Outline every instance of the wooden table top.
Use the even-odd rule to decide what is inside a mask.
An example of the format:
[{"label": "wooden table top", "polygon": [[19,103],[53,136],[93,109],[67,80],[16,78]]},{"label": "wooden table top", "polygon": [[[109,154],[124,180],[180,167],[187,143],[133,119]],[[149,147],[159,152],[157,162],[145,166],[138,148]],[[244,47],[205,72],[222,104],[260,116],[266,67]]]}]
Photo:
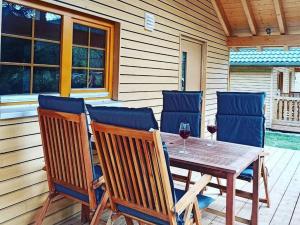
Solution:
[{"label": "wooden table top", "polygon": [[[205,139],[199,138],[189,137],[186,141],[186,149],[187,153],[180,153],[179,151],[183,149],[183,139],[179,135],[161,132],[162,141],[166,143],[168,150],[170,158],[171,165],[175,166],[179,166],[188,169],[193,169],[194,171],[198,168],[200,172],[208,172],[211,170],[218,171],[226,173],[233,173],[237,176],[253,162],[258,159],[258,156],[263,152],[262,148],[218,141],[213,141]],[[205,171],[200,171],[203,169]]]}]

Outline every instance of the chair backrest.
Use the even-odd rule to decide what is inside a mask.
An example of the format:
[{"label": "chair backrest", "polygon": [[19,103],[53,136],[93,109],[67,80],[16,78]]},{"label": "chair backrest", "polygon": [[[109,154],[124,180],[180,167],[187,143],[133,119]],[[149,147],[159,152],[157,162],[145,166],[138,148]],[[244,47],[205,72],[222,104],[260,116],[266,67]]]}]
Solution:
[{"label": "chair backrest", "polygon": [[191,127],[191,135],[195,137],[200,137],[201,133],[201,121],[202,99],[202,92],[198,91],[163,91],[163,108],[161,118],[161,131],[172,133],[178,133],[180,124],[182,122],[188,122]]},{"label": "chair backrest", "polygon": [[217,123],[217,140],[253,146],[260,147],[264,147],[265,129],[264,104],[265,98],[265,93],[232,92],[217,92],[217,117],[216,115]]},{"label": "chair backrest", "polygon": [[66,98],[40,95],[38,113],[42,140],[48,180],[50,191],[62,194],[90,204],[91,208],[96,208],[96,203],[95,194],[92,188],[93,176],[93,169],[91,161],[91,155],[89,143],[84,101],[83,99]]},{"label": "chair backrest", "polygon": [[[129,214],[133,214],[137,217],[147,218],[151,217],[154,221],[158,220],[157,224],[176,224],[176,215],[172,212],[174,205],[173,195],[170,180],[169,163],[162,146],[159,131],[155,130],[147,131],[155,126],[156,122],[152,120],[153,114],[152,109],[135,109],[117,108],[93,107],[87,106],[92,122],[93,133],[95,138],[97,151],[110,197],[112,210]],[[113,121],[103,114],[110,110],[110,117],[115,118],[120,115],[119,119]],[[132,119],[128,120],[129,116]],[[142,125],[147,123],[147,126]]]}]

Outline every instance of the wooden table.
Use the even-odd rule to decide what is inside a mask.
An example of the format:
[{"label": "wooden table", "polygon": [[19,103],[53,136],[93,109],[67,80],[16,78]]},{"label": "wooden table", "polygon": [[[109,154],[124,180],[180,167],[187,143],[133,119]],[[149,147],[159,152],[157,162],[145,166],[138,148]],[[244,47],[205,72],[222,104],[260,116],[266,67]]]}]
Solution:
[{"label": "wooden table", "polygon": [[161,134],[162,140],[167,144],[171,166],[177,167],[199,172],[226,179],[227,181],[226,194],[227,192],[226,201],[226,225],[233,225],[235,220],[235,194],[236,190],[235,186],[237,178],[243,170],[247,168],[250,164],[254,163],[253,195],[252,196],[252,208],[251,225],[258,225],[259,184],[260,159],[259,155],[263,152],[262,148],[223,142],[190,137],[186,142],[186,149],[187,153],[180,153],[183,147],[183,141],[179,135],[171,134],[162,132]]}]

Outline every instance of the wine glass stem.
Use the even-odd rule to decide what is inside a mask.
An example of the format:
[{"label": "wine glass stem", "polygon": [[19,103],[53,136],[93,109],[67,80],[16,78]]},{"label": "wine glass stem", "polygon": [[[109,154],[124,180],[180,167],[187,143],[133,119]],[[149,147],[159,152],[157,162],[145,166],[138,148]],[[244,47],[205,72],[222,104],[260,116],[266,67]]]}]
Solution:
[{"label": "wine glass stem", "polygon": [[211,134],[211,141],[213,141],[213,134]]},{"label": "wine glass stem", "polygon": [[186,152],[186,139],[183,139],[184,145],[184,152]]}]

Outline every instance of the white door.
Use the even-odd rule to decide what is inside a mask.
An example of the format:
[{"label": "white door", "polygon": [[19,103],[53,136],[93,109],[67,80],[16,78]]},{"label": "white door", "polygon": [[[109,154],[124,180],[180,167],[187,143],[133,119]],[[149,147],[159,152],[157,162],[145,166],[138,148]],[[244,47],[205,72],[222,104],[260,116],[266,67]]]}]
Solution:
[{"label": "white door", "polygon": [[181,90],[192,91],[200,91],[201,89],[201,82],[202,60],[202,44],[195,41],[186,39],[182,39],[181,42],[181,50],[182,62],[181,69],[182,67],[181,74]]}]

